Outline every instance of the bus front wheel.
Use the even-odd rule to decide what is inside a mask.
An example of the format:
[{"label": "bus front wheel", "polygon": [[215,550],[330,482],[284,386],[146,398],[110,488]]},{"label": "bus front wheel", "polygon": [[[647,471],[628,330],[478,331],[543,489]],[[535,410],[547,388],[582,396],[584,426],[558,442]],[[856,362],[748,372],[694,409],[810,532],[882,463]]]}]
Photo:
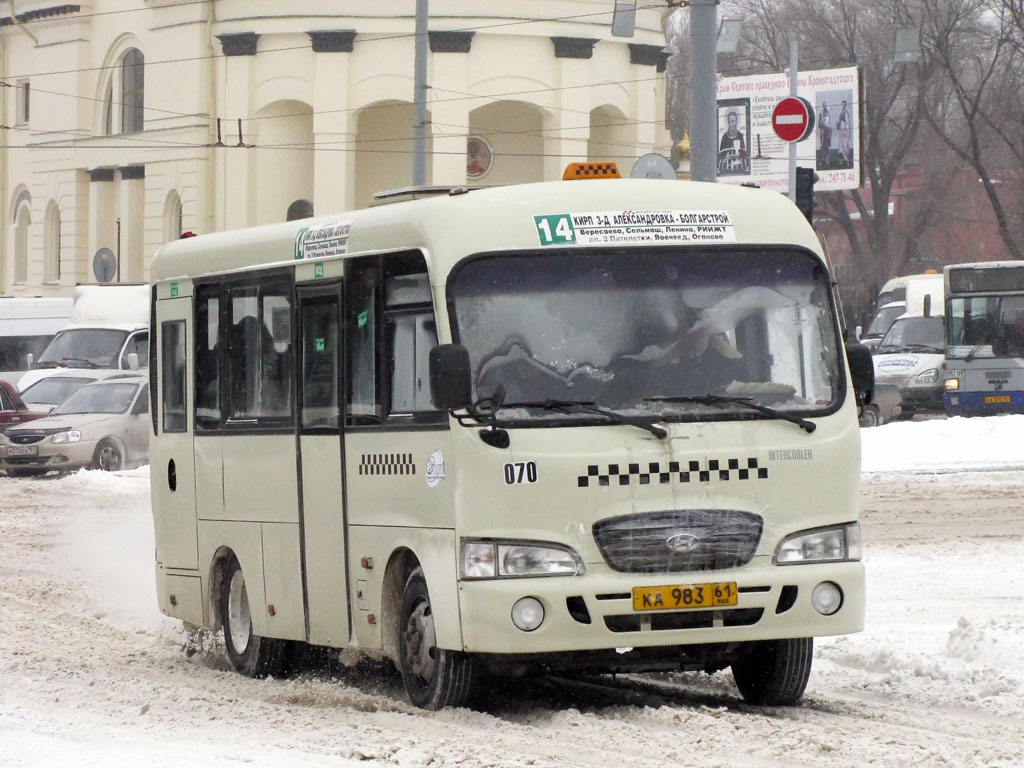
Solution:
[{"label": "bus front wheel", "polygon": [[410,699],[415,706],[430,710],[438,710],[449,706],[456,707],[464,705],[470,696],[475,676],[475,662],[464,653],[437,648],[433,613],[425,579],[421,568],[416,568],[410,575],[405,586],[399,624],[399,661],[404,686]]},{"label": "bus front wheel", "polygon": [[731,665],[733,677],[740,692],[746,702],[759,705],[793,705],[803,696],[809,678],[813,656],[813,637],[749,642],[743,655]]},{"label": "bus front wheel", "polygon": [[286,641],[258,636],[254,634],[244,575],[236,556],[232,554],[227,562],[221,587],[221,613],[224,630],[224,637],[228,658],[235,670],[250,677],[279,676],[284,667]]}]

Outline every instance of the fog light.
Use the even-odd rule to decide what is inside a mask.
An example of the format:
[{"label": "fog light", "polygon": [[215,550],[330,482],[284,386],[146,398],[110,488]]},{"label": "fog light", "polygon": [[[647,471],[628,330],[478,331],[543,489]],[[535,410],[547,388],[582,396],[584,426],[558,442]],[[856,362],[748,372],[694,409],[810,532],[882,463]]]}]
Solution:
[{"label": "fog light", "polygon": [[841,607],[843,600],[843,595],[841,589],[835,584],[831,582],[821,582],[812,591],[811,599],[812,605],[816,611],[823,615],[828,616],[837,612]]},{"label": "fog light", "polygon": [[533,631],[538,628],[544,619],[544,610],[540,601],[533,597],[525,597],[518,600],[512,608],[511,617],[514,624],[518,629],[527,632]]}]

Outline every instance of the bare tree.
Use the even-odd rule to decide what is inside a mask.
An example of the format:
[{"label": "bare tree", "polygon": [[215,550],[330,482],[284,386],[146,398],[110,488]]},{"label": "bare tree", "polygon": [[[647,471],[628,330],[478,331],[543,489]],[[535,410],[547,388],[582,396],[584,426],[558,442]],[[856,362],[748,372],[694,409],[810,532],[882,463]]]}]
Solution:
[{"label": "bare tree", "polygon": [[927,118],[932,127],[952,152],[976,172],[992,210],[1001,239],[1012,259],[1022,259],[1020,216],[1007,209],[999,171],[1015,163],[1018,169],[1024,169],[1024,149],[1019,144],[1024,118],[1020,90],[1023,84],[1024,54],[1020,22],[1020,3],[1009,0],[924,0],[927,21],[923,40],[927,53],[941,71],[942,78],[934,82],[928,94]]}]

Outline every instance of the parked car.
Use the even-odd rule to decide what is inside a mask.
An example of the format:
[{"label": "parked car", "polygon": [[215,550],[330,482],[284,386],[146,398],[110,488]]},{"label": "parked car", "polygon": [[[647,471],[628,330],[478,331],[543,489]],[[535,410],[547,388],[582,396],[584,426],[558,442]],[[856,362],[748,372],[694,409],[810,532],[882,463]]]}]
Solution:
[{"label": "parked car", "polygon": [[30,408],[20,396],[13,384],[5,380],[0,380],[0,434],[8,428],[15,425],[41,418],[47,415],[49,408]]},{"label": "parked car", "polygon": [[29,424],[8,429],[0,446],[0,466],[11,476],[39,475],[52,470],[67,470],[85,467],[111,471],[148,463],[150,430],[148,377],[136,374],[116,375],[78,389],[48,415]]},{"label": "parked car", "polygon": [[46,413],[62,403],[65,399],[82,386],[93,383],[112,375],[124,375],[115,369],[98,369],[93,371],[84,370],[73,373],[61,373],[37,381],[31,384],[20,393],[21,399],[33,410]]}]

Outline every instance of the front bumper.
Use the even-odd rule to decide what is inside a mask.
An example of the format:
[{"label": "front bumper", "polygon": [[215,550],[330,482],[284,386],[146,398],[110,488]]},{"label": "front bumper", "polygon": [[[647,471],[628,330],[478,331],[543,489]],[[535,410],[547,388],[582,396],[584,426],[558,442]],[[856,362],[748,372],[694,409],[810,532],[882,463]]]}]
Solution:
[{"label": "front bumper", "polygon": [[63,470],[74,469],[91,465],[97,442],[93,441],[82,441],[75,443],[65,443],[53,444],[47,438],[36,445],[38,453],[28,455],[8,456],[10,445],[0,446],[0,468],[7,470]]},{"label": "front bumper", "polygon": [[[769,558],[757,558],[751,564],[735,571],[699,572],[659,574],[624,574],[593,566],[585,576],[465,581],[459,583],[459,594],[464,652],[495,654],[529,654],[702,644],[846,634],[861,631],[864,623],[864,570],[862,562],[846,562],[823,565],[772,566]],[[633,611],[632,587],[719,582],[736,581],[739,593],[736,607],[674,611]],[[532,632],[520,631],[511,622],[511,609],[517,600],[528,595],[541,601],[546,615],[542,624]],[[809,603],[813,587],[824,581],[834,582],[843,591],[843,605],[834,615],[822,617]]]}]

